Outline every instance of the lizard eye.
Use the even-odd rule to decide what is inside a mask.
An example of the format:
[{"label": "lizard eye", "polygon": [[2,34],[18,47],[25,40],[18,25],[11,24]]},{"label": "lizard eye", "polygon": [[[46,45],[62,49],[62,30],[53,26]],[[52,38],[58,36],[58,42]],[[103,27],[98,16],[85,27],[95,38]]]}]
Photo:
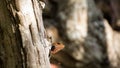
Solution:
[{"label": "lizard eye", "polygon": [[54,54],[58,52],[64,48],[64,45],[60,43],[53,43],[51,49],[51,53]]},{"label": "lizard eye", "polygon": [[52,46],[51,49],[51,51],[54,51],[55,47],[56,46]]}]

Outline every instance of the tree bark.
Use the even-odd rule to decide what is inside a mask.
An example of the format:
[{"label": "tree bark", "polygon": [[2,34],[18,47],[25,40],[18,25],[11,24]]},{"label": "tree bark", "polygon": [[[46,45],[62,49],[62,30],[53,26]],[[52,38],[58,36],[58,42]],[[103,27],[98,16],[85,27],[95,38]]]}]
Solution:
[{"label": "tree bark", "polygon": [[46,33],[43,25],[42,14],[41,4],[36,0],[0,0],[0,68],[50,68],[49,57],[48,58],[50,46],[51,43],[48,41]]}]

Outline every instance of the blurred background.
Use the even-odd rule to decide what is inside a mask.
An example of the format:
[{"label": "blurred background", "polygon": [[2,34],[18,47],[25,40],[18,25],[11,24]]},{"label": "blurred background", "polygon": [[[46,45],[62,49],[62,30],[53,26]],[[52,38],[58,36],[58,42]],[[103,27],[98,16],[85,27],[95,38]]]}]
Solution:
[{"label": "blurred background", "polygon": [[65,46],[65,48],[61,51],[51,57],[51,64],[52,68],[120,68],[120,31],[120,0],[47,0],[45,2],[46,4],[45,8],[43,11],[43,13],[44,25],[48,35],[52,37],[52,41],[55,42],[60,42],[64,44]]}]

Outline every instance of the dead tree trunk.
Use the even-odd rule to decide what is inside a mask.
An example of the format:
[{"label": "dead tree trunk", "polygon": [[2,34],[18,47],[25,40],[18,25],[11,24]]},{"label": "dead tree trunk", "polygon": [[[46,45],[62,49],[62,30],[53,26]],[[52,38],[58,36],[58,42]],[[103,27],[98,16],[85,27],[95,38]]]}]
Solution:
[{"label": "dead tree trunk", "polygon": [[0,68],[50,68],[49,57],[48,58],[49,51],[49,47],[50,43],[47,39],[47,34],[46,36],[45,30],[43,25],[42,14],[41,4],[37,1],[39,0],[0,0]]}]

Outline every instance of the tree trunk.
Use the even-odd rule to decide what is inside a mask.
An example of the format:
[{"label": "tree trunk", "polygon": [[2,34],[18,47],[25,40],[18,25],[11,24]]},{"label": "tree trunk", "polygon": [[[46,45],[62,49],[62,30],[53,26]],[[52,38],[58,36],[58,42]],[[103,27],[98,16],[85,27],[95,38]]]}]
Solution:
[{"label": "tree trunk", "polygon": [[42,13],[41,4],[37,1],[39,0],[0,0],[0,68],[50,68],[49,57],[48,58],[50,46],[51,43],[48,41],[46,33],[43,24],[42,17]]}]

